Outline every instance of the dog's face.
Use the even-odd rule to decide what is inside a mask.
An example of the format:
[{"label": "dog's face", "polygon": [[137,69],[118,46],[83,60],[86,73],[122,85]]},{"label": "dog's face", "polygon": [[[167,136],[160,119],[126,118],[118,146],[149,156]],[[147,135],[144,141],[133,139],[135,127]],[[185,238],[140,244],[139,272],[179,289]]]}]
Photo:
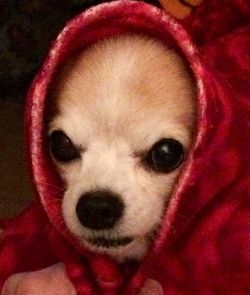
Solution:
[{"label": "dog's face", "polygon": [[182,58],[159,42],[144,36],[127,35],[102,41],[91,46],[64,67],[59,75],[53,91],[53,101],[57,110],[51,118],[48,129],[50,150],[54,162],[65,183],[65,193],[63,199],[63,215],[68,228],[91,250],[108,254],[121,261],[127,258],[143,258],[159,225],[184,160],[190,147],[195,115],[194,106],[195,94],[193,82]]}]

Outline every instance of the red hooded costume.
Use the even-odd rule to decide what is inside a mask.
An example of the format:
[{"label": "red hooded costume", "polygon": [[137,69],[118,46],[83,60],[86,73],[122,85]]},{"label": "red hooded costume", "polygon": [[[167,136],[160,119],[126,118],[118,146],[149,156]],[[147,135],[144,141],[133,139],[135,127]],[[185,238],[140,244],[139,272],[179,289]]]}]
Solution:
[{"label": "red hooded costume", "polygon": [[[172,295],[187,294],[250,294],[250,42],[250,5],[248,0],[207,1],[180,24],[170,17],[162,10],[142,2],[122,1],[107,3],[92,8],[73,19],[60,34],[53,46],[41,70],[35,79],[29,92],[25,117],[27,143],[33,180],[37,191],[38,199],[16,219],[2,222],[3,232],[0,239],[0,290],[8,277],[14,273],[41,269],[59,262],[65,262],[67,273],[79,295],[112,294],[138,294],[148,278],[155,280],[161,285],[164,294]],[[193,146],[167,208],[158,236],[144,260],[139,265],[129,262],[119,265],[107,257],[94,254],[83,248],[77,238],[70,233],[64,222],[61,211],[61,196],[53,190],[53,185],[60,185],[60,180],[51,162],[47,148],[44,131],[44,108],[47,90],[53,74],[59,65],[75,52],[100,39],[126,32],[140,32],[153,36],[182,53],[188,62],[197,82],[197,102],[198,116],[197,131]]]}]

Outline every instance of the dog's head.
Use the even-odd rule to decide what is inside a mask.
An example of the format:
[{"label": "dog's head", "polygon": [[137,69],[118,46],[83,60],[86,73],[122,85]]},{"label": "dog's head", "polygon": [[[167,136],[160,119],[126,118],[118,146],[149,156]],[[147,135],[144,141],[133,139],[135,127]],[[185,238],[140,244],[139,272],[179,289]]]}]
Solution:
[{"label": "dog's head", "polygon": [[74,234],[91,250],[108,254],[121,261],[127,258],[140,258],[144,256],[155,232],[159,226],[168,201],[190,147],[195,123],[195,92],[192,78],[182,58],[176,53],[157,41],[148,37],[136,35],[125,35],[100,41],[73,58],[63,66],[52,86],[50,104],[53,104],[53,114],[49,117],[48,132],[51,156],[65,184],[65,193],[63,199],[63,215],[68,228]]}]

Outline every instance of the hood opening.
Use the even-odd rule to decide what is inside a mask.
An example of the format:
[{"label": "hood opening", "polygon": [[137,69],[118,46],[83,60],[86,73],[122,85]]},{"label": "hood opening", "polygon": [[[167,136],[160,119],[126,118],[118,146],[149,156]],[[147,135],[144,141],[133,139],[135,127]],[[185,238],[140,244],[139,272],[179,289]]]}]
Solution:
[{"label": "hood opening", "polygon": [[208,105],[207,90],[208,86],[205,82],[206,71],[202,66],[196,49],[192,44],[187,34],[180,25],[163,11],[151,5],[135,1],[115,1],[113,2],[99,5],[84,12],[69,22],[56,39],[40,71],[34,81],[28,95],[25,119],[28,150],[33,181],[42,204],[51,222],[60,233],[74,244],[78,251],[84,251],[79,241],[67,229],[62,217],[61,206],[61,196],[52,189],[54,185],[60,186],[62,183],[53,166],[48,152],[44,130],[44,116],[47,93],[50,84],[57,70],[68,58],[92,44],[107,37],[128,33],[146,34],[160,40],[168,46],[173,48],[183,55],[187,61],[197,82],[197,100],[198,118],[197,135],[191,153],[180,177],[178,187],[174,192],[166,213],[159,237],[154,246],[156,252],[163,246],[174,225],[176,212],[184,189],[187,183],[192,184],[196,180],[190,175],[193,168],[193,157],[197,156],[211,136],[212,130],[207,127],[211,124],[207,112],[213,111],[213,94]]}]

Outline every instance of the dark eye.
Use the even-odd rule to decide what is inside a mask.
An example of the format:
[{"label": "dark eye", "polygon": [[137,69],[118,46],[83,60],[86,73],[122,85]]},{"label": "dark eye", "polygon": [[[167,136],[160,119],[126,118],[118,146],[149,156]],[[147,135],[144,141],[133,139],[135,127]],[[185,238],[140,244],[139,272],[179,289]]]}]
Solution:
[{"label": "dark eye", "polygon": [[175,169],[180,165],[183,160],[184,156],[184,152],[183,145],[178,141],[174,139],[168,138],[161,140],[154,144],[150,151],[149,152],[146,159],[147,163],[150,167],[156,171],[161,172],[169,172]]},{"label": "dark eye", "polygon": [[77,149],[66,135],[64,132],[58,130],[53,132],[52,133],[49,137],[49,141],[50,149],[55,159],[60,162],[69,162],[75,159],[80,157],[80,155]]}]

